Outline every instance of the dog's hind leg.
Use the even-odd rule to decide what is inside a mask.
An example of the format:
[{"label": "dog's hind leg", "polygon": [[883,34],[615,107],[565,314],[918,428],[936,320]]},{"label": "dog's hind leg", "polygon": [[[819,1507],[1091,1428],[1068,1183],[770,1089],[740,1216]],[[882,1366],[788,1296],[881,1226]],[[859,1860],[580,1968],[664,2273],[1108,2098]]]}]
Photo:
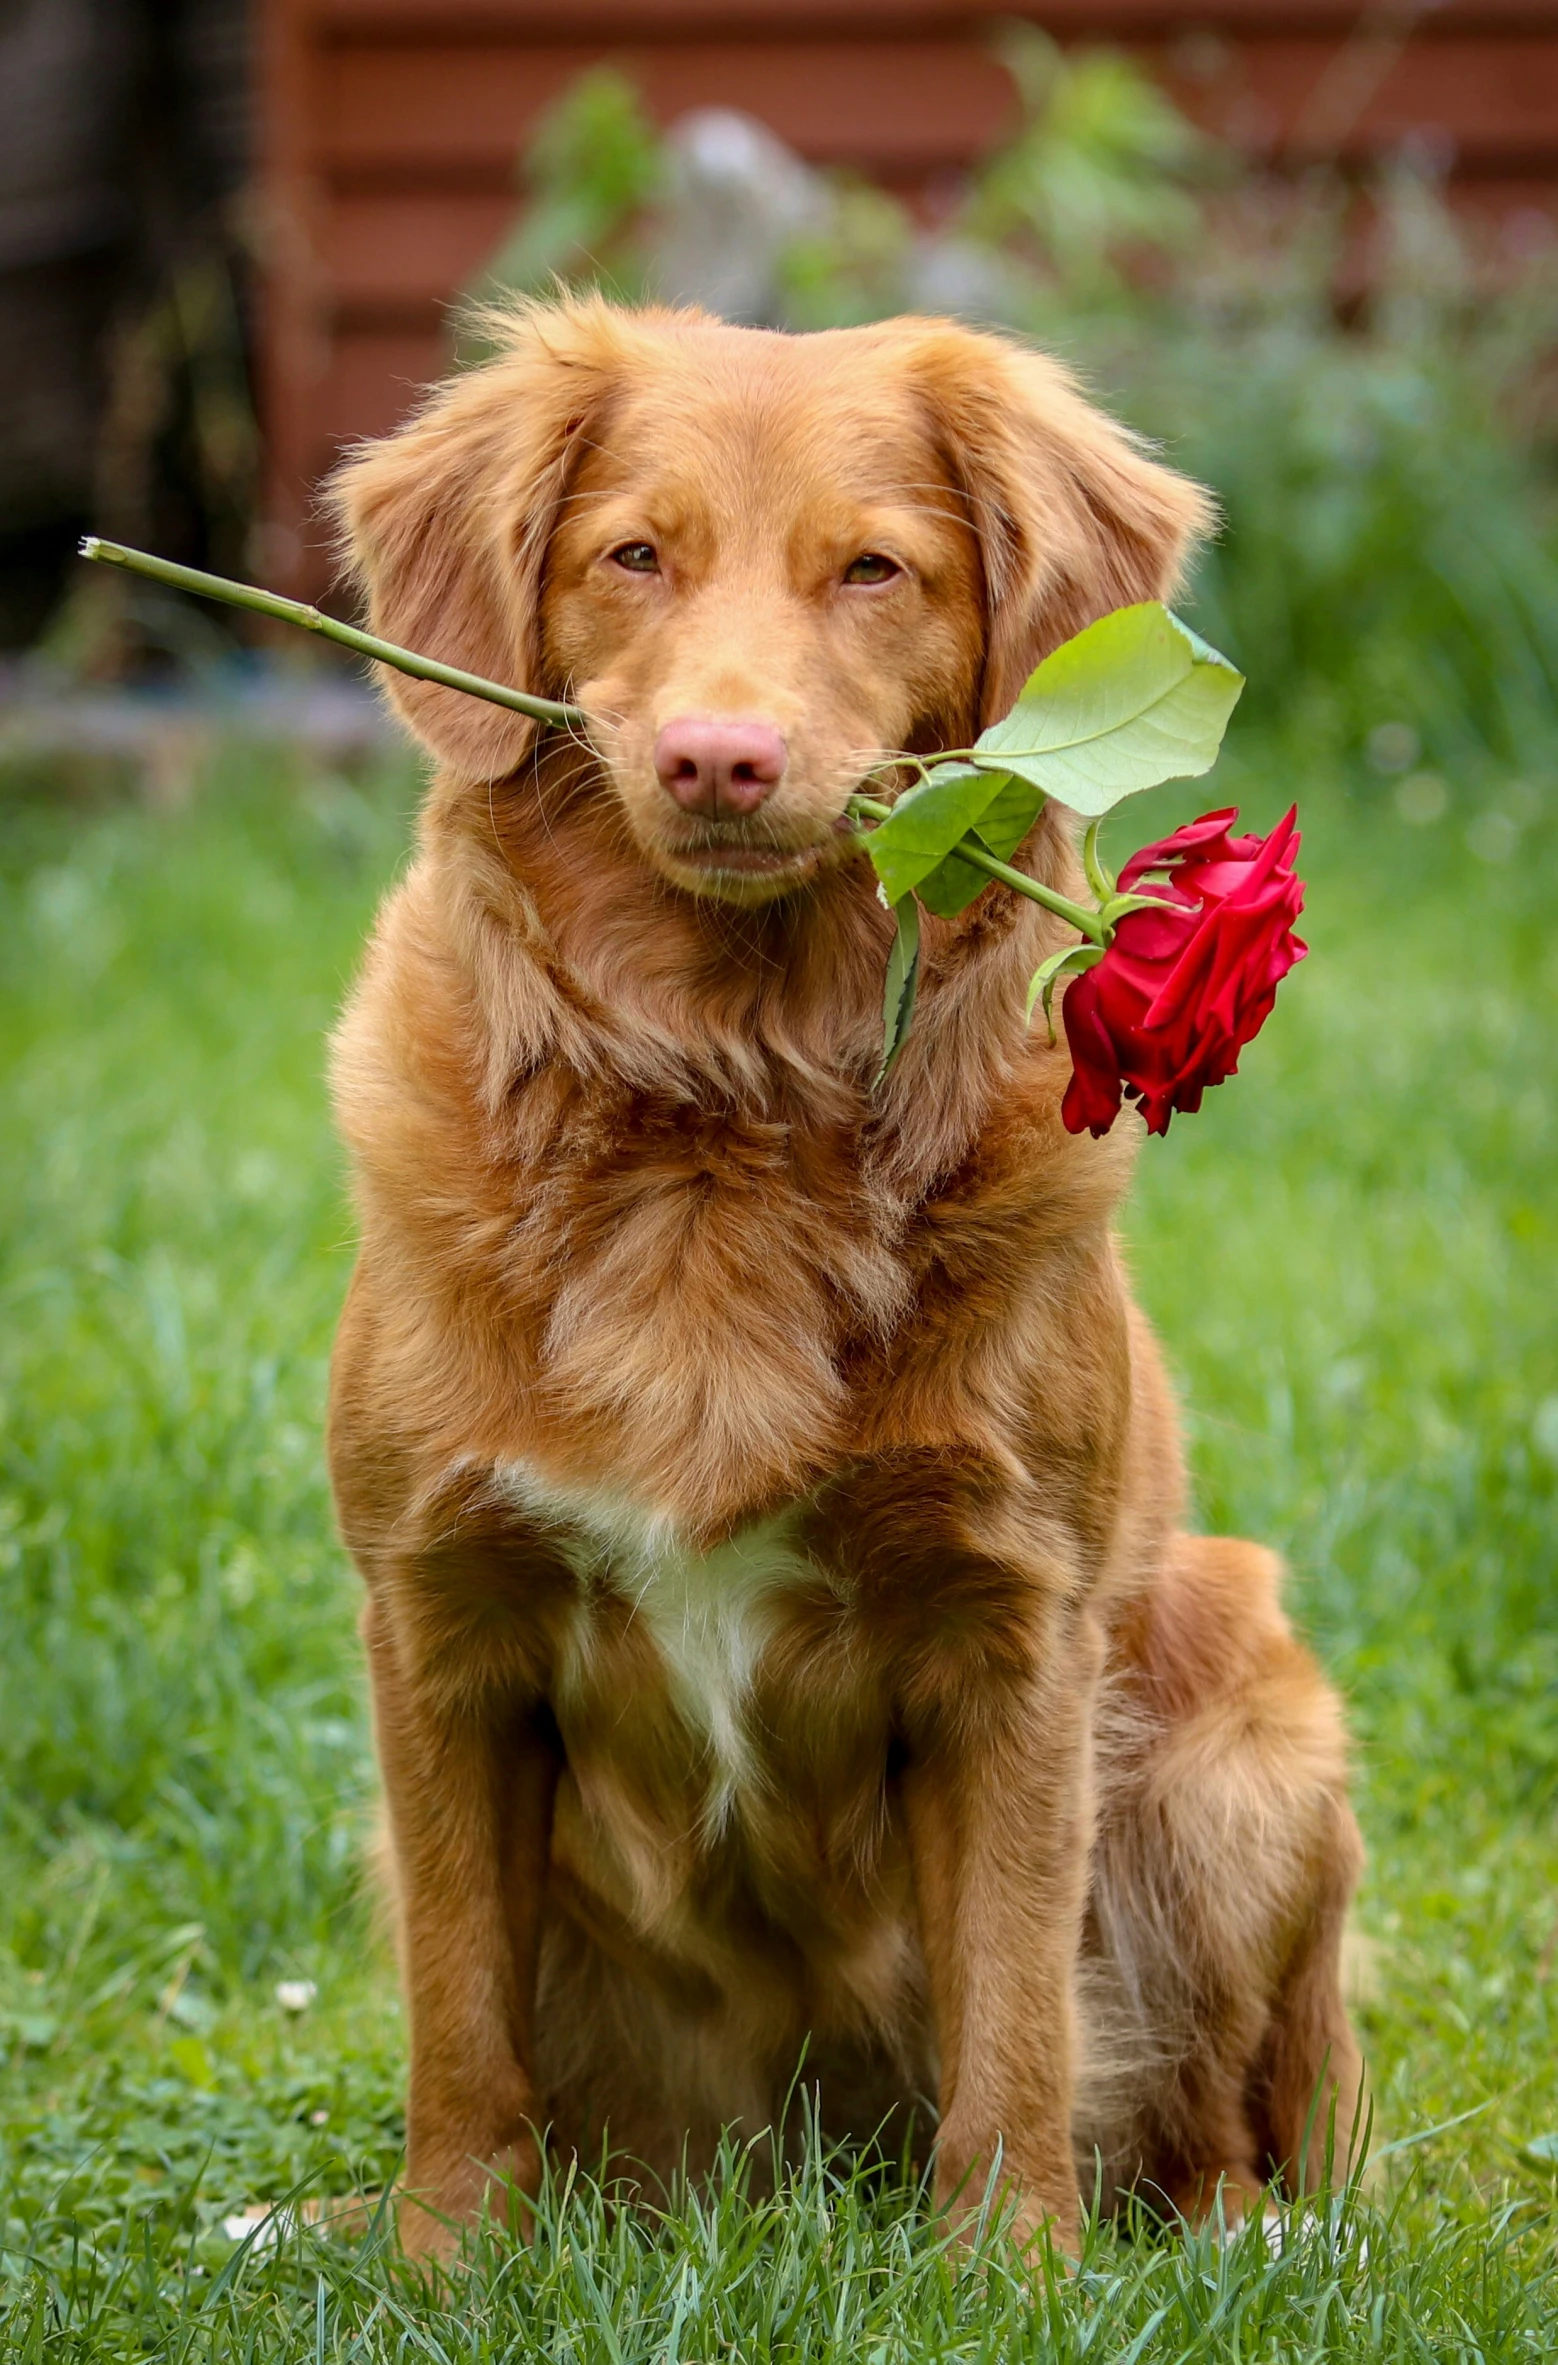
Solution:
[{"label": "dog's hind leg", "polygon": [[1333,2125],[1337,2166],[1346,2166],[1362,2074],[1339,1983],[1342,1930],[1362,1851],[1347,1801],[1345,1743],[1337,1700],[1281,1616],[1276,1560],[1251,1544],[1182,1537],[1158,1587],[1131,1609],[1118,1630],[1097,1733],[1099,1815],[1082,1983],[1087,2065],[1076,2133],[1084,2184],[1100,2152],[1111,2193],[1135,2186],[1148,2201],[1196,2218],[1214,2205],[1220,2187],[1230,2215],[1240,2213],[1275,2172],[1295,2191],[1318,2181]]},{"label": "dog's hind leg", "polygon": [[1266,2038],[1251,2086],[1250,2105],[1270,2159],[1290,2193],[1316,2189],[1328,2173],[1346,2174],[1364,2140],[1362,2066],[1347,2012],[1342,1981],[1342,1949],[1348,1905],[1363,1853],[1351,1815],[1344,1809],[1318,1875],[1309,1913],[1270,2014]]}]

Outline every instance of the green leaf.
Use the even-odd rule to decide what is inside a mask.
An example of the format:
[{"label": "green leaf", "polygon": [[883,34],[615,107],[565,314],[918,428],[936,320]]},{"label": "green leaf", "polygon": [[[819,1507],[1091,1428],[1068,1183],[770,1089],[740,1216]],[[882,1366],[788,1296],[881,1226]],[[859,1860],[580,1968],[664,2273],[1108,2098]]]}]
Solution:
[{"label": "green leaf", "polygon": [[[976,831],[969,833],[983,849],[1007,861],[1024,839],[1046,800],[1042,791],[1017,776],[986,775],[998,781],[996,795],[986,808]],[[963,910],[991,883],[988,873],[965,861],[954,851],[920,881],[916,891],[924,906],[941,917],[954,917]]]},{"label": "green leaf", "polygon": [[1045,793],[1030,780],[1014,774],[1002,779],[996,797],[986,809],[978,826],[978,835],[985,846],[1002,860],[1010,860],[1036,820],[1046,801]]},{"label": "green leaf", "polygon": [[1012,711],[979,737],[971,760],[1025,780],[1083,815],[1100,816],[1124,798],[1174,778],[1198,776],[1210,769],[1243,684],[1242,674],[1160,603],[1147,602],[1108,614],[1056,651],[1033,672]]},{"label": "green leaf", "polygon": [[933,767],[923,781],[898,799],[889,818],[871,831],[866,845],[888,901],[895,906],[935,870],[963,836],[975,828],[1003,788],[1001,773],[964,762],[953,762]]},{"label": "green leaf", "polygon": [[[926,909],[943,918],[957,917],[991,882],[989,874],[953,853],[947,857],[921,881],[915,892]],[[984,844],[982,831],[968,834],[975,844]]]},{"label": "green leaf", "polygon": [[879,1087],[893,1066],[906,1040],[915,1002],[920,964],[920,925],[917,905],[911,893],[895,904],[896,935],[888,959],[885,984],[883,1058],[872,1089]]}]

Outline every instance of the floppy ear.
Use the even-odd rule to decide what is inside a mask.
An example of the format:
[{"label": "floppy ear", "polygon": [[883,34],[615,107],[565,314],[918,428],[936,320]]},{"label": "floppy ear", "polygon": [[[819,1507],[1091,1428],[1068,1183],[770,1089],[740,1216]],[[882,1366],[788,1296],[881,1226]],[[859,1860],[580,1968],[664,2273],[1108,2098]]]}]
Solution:
[{"label": "floppy ear", "polygon": [[1173,595],[1189,553],[1215,522],[1213,504],[1203,489],[1149,457],[1136,439],[1091,404],[1061,364],[996,337],[948,326],[928,337],[917,358],[980,542],[988,615],[980,723],[987,725],[1009,711],[1034,665],[1067,639],[1114,608]]},{"label": "floppy ear", "polygon": [[[504,348],[497,358],[435,392],[411,422],[393,435],[360,448],[335,475],[328,490],[350,571],[367,592],[371,630],[419,653],[521,689],[540,690],[538,608],[547,545],[585,423],[596,414],[616,372],[621,325],[602,302],[531,304],[487,324]],[[392,701],[417,736],[444,764],[465,777],[494,780],[515,770],[536,726],[507,709],[385,669],[382,677]]]}]

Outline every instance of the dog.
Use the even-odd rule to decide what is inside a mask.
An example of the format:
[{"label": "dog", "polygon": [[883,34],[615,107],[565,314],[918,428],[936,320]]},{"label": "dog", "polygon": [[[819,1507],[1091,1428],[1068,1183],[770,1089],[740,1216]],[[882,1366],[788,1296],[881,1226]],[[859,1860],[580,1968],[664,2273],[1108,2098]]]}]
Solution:
[{"label": "dog", "polygon": [[[513,309],[494,331],[499,351],[343,466],[333,500],[376,632],[459,667],[578,703],[587,732],[540,731],[512,711],[396,674],[387,690],[434,763],[410,871],[388,897],[334,1045],[334,1098],[354,1170],[361,1243],[334,1356],[328,1444],[341,1529],[358,1567],[411,2045],[402,2239],[412,2254],[448,2254],[473,2216],[534,2191],[545,2145],[652,2180],[709,2167],[724,2129],[778,2132],[800,2061],[824,2130],[863,2140],[915,2107],[934,2128],[934,2191],[957,2223],[994,2191],[1017,2238],[1076,2245],[1081,2187],[1195,2217],[1255,2205],[1272,2175],[1301,2191],[1354,2128],[1361,2071],[1339,1984],[1342,1927],[1360,1863],[1340,1706],[1282,1617],[1275,1561],[1254,1544],[1188,1534],[1174,1402],[1111,1236],[1137,1129],[1074,1139],[1059,1122],[1068,1054],[1023,1020],[1027,977],[1067,936],[1050,916],[996,883],[956,921],[925,920],[923,984],[906,1049],[878,1087],[884,969],[892,930],[845,806],[872,766],[970,742],[1051,648],[1119,605],[1168,596],[1209,519],[1208,500],[1091,405],[1060,366],[1008,340],[928,319],[795,337],[581,299]],[[1047,807],[1017,859],[1055,887],[1081,892],[1069,817]]]}]

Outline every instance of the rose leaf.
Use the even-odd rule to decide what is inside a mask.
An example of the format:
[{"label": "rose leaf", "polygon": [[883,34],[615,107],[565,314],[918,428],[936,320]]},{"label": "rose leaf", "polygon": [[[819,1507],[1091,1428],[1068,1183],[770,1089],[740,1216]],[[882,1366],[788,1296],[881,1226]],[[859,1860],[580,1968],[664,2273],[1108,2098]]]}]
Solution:
[{"label": "rose leaf", "polygon": [[980,736],[971,760],[1025,780],[1081,814],[1097,817],[1125,798],[1169,779],[1200,776],[1214,763],[1229,717],[1243,687],[1243,675],[1161,603],[1146,602],[1107,614],[1050,655],[1031,675],[1012,711]]},{"label": "rose leaf", "polygon": [[915,1002],[920,964],[920,928],[918,908],[911,893],[894,905],[896,932],[887,965],[884,995],[884,1025],[883,1058],[872,1089],[879,1087],[893,1066],[906,1040]]},{"label": "rose leaf", "polygon": [[895,906],[935,870],[963,836],[973,829],[1003,788],[1003,775],[997,769],[961,762],[933,766],[921,782],[898,798],[889,817],[871,831],[866,845],[888,901]]}]

